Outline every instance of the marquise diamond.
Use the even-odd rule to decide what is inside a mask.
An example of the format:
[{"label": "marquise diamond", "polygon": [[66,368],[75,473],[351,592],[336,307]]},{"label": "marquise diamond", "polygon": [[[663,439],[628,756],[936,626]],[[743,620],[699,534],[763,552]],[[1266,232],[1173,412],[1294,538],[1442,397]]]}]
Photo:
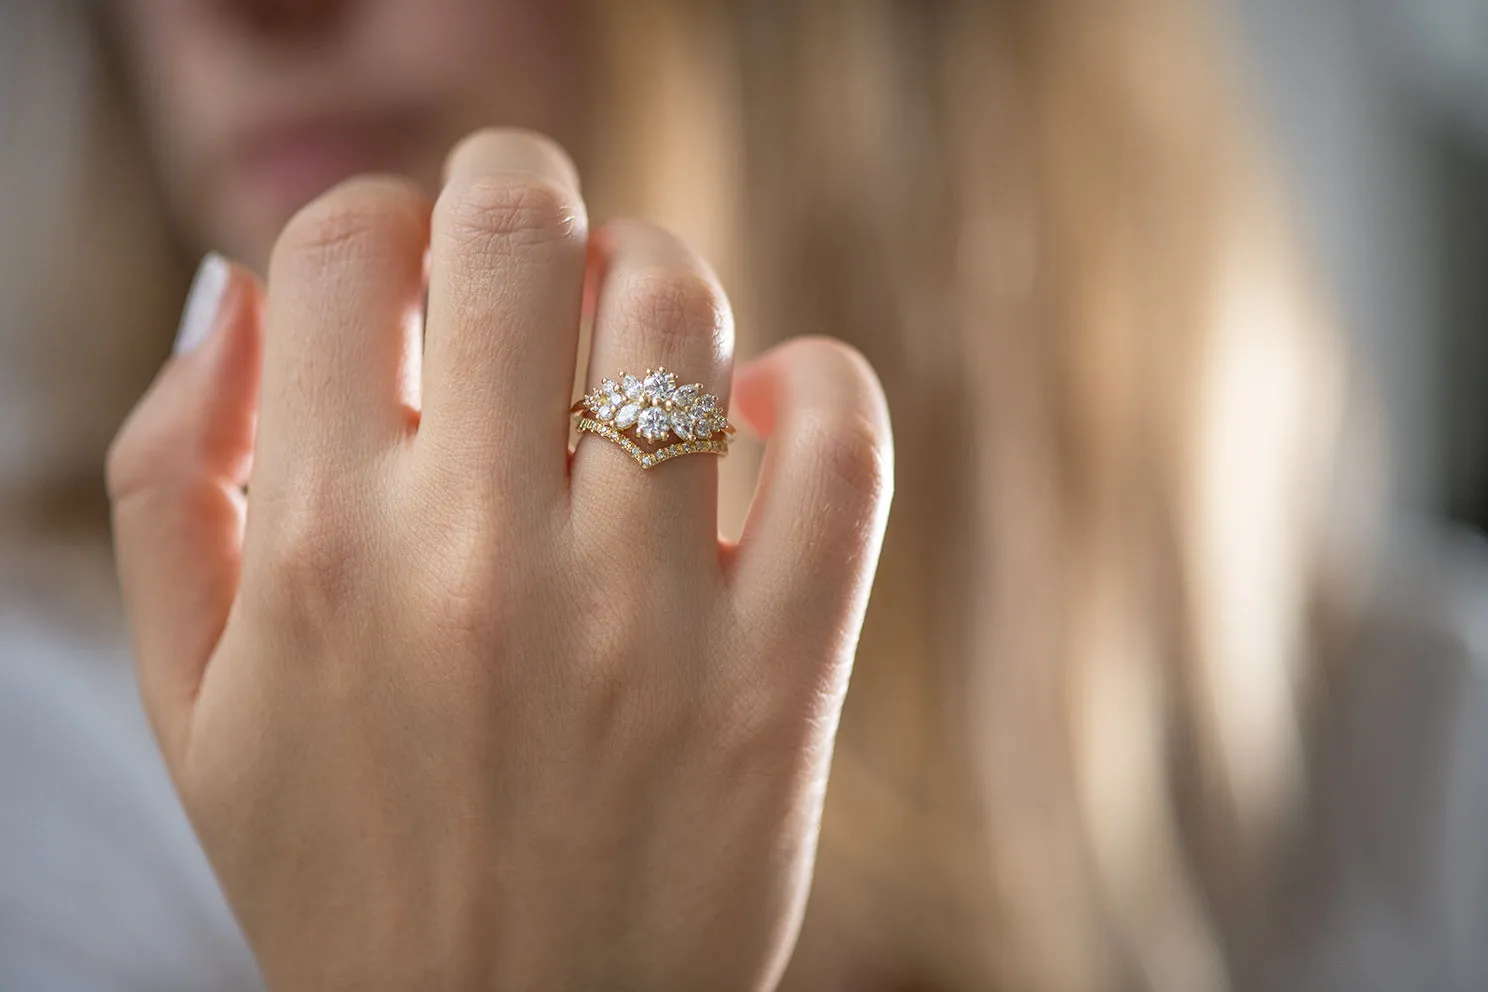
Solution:
[{"label": "marquise diamond", "polygon": [[637,402],[629,402],[622,406],[615,415],[615,423],[618,428],[625,429],[636,423],[641,414],[642,407]]}]

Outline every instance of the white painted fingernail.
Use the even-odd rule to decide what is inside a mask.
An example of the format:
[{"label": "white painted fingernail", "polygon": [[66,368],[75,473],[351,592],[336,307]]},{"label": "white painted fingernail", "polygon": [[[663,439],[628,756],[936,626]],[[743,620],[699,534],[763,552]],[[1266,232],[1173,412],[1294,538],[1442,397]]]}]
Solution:
[{"label": "white painted fingernail", "polygon": [[225,259],[216,252],[209,252],[200,263],[187,297],[173,350],[173,355],[184,355],[194,350],[206,339],[216,322],[229,278],[229,268]]}]

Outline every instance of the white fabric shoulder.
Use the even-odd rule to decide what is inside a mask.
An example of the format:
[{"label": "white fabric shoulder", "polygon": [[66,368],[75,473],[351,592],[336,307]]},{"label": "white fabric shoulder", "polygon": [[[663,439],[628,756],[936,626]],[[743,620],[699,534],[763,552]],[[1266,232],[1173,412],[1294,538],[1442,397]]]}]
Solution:
[{"label": "white fabric shoulder", "polygon": [[0,602],[0,989],[33,992],[208,992],[261,989],[256,967],[175,796],[138,703],[128,656],[115,627],[112,638],[82,622],[62,624]]}]

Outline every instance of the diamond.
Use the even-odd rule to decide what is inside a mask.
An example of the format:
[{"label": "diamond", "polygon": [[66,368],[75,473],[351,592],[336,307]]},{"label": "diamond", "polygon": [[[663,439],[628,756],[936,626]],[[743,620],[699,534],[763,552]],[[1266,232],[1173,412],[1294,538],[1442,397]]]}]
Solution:
[{"label": "diamond", "polygon": [[643,386],[642,382],[635,376],[628,373],[623,373],[620,379],[620,386],[626,399],[632,400],[636,400],[641,397]]},{"label": "diamond", "polygon": [[605,379],[597,390],[597,394],[604,402],[617,407],[622,404],[625,397],[620,388],[613,379]]},{"label": "diamond", "polygon": [[601,421],[610,421],[614,416],[616,411],[614,406],[608,402],[599,406],[595,413],[596,418]]},{"label": "diamond", "polygon": [[695,405],[695,409],[700,412],[709,413],[713,412],[716,408],[716,397],[712,394],[704,394],[697,399]]},{"label": "diamond", "polygon": [[670,399],[676,390],[676,384],[675,375],[663,369],[658,369],[647,376],[644,382],[644,393],[651,402],[658,405]]},{"label": "diamond", "polygon": [[687,440],[691,439],[693,435],[693,416],[684,410],[672,410],[670,417],[671,430],[680,438]]},{"label": "diamond", "polygon": [[715,428],[711,417],[706,414],[695,414],[693,420],[693,432],[696,437],[701,438],[709,438],[714,432]]},{"label": "diamond", "polygon": [[690,408],[697,400],[701,391],[701,386],[696,384],[679,387],[671,397],[674,407],[685,410]]},{"label": "diamond", "polygon": [[670,421],[666,411],[658,407],[650,407],[640,413],[637,421],[639,433],[646,439],[652,441],[657,441],[666,437],[670,429]]},{"label": "diamond", "polygon": [[616,414],[614,421],[617,427],[624,429],[629,427],[636,422],[642,412],[639,403],[631,402],[621,407]]}]

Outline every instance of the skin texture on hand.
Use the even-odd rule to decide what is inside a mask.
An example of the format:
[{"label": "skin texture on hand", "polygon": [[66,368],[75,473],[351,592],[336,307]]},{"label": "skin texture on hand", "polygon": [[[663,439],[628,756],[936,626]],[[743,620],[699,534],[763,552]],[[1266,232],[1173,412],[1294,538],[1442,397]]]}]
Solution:
[{"label": "skin texture on hand", "polygon": [[573,167],[556,145],[527,133],[481,132],[454,150],[437,204],[400,180],[363,177],[333,189],[295,216],[276,245],[266,288],[233,266],[210,334],[168,364],[114,442],[108,468],[118,554],[146,706],[182,800],[273,989],[761,989],[773,987],[795,941],[809,881],[832,743],[891,496],[892,456],[887,412],[875,375],[856,352],[826,339],[795,340],[763,356],[734,379],[733,413],[769,439],[760,485],[738,546],[718,539],[716,459],[689,455],[644,473],[622,450],[591,436],[568,453],[570,395],[586,282],[595,305],[590,379],[663,365],[730,400],[732,328],[728,304],[708,266],[665,230],[627,220],[590,235]]}]

